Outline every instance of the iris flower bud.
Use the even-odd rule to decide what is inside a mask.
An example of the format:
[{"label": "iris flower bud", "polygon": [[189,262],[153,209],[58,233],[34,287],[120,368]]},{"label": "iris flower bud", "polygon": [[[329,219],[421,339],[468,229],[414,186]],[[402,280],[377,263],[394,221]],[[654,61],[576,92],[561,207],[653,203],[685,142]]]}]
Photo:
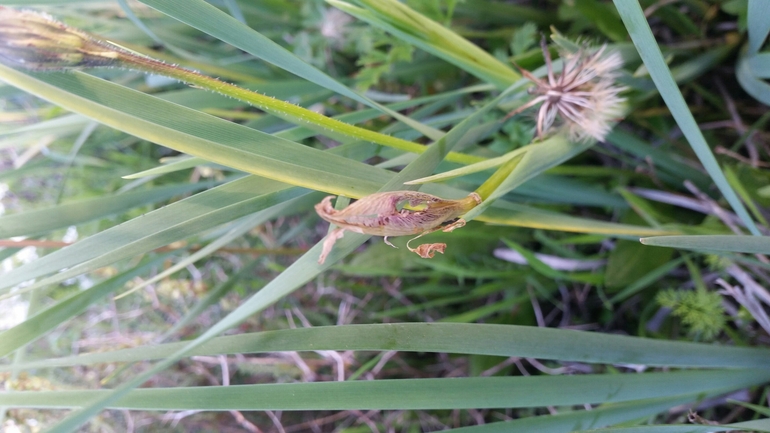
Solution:
[{"label": "iris flower bud", "polygon": [[43,13],[0,7],[0,62],[12,67],[36,70],[57,70],[82,67],[111,67],[120,66],[121,48],[94,37],[82,31],[64,24]]},{"label": "iris flower bud", "polygon": [[[409,191],[395,191],[372,194],[362,198],[343,210],[335,210],[331,204],[332,196],[328,196],[315,206],[316,211],[320,217],[338,227],[326,239],[319,263],[323,263],[336,240],[342,237],[344,230],[360,233],[385,237],[384,241],[389,245],[393,246],[386,238],[390,236],[419,235],[413,239],[440,229],[447,232],[463,226],[465,221],[457,218],[481,203],[481,198],[475,192],[460,200],[449,200],[424,193]],[[435,252],[443,252],[446,244],[425,244],[413,249],[407,245],[408,249],[425,258],[433,257]]]}]

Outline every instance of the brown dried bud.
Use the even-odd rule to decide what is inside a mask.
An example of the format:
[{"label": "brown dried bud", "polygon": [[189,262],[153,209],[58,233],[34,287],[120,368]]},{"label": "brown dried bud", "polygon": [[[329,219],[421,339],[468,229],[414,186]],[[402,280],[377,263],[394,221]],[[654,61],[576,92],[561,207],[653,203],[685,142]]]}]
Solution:
[{"label": "brown dried bud", "polygon": [[82,67],[103,67],[120,66],[121,49],[120,48],[77,29],[66,25],[45,14],[28,10],[18,10],[0,6],[0,62],[9,66],[34,70],[57,70]]},{"label": "brown dried bud", "polygon": [[436,228],[445,222],[452,220],[466,213],[482,201],[475,192],[460,200],[449,200],[424,193],[409,191],[395,191],[371,194],[357,201],[343,210],[337,211],[331,206],[331,200],[335,196],[329,196],[314,207],[320,217],[342,228],[359,233],[381,236],[399,236],[419,234]]},{"label": "brown dried bud", "polygon": [[[461,200],[449,200],[424,193],[409,191],[396,191],[373,194],[362,198],[346,208],[339,211],[334,209],[331,204],[332,196],[328,196],[315,206],[316,211],[320,217],[339,227],[326,238],[319,263],[323,263],[336,240],[342,237],[344,229],[359,233],[385,237],[385,242],[392,246],[387,240],[388,236],[423,235],[439,229],[449,232],[463,226],[465,221],[456,219],[482,202],[480,196],[474,192]],[[425,244],[415,248],[407,247],[424,258],[432,258],[435,252],[443,252],[446,244]]]}]

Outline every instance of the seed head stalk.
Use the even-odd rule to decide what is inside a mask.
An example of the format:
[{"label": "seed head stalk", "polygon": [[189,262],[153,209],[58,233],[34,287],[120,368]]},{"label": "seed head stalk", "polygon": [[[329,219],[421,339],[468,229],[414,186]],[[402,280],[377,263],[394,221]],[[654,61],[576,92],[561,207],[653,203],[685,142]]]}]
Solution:
[{"label": "seed head stalk", "polygon": [[[55,71],[99,67],[123,68],[170,77],[196,87],[219,93],[237,99],[292,122],[301,121],[357,139],[369,141],[387,147],[419,154],[426,150],[426,146],[348,124],[293,104],[248,90],[204,74],[130,51],[115,44],[64,24],[44,14],[27,10],[18,10],[0,6],[0,61],[13,67],[39,71]],[[464,164],[471,164],[485,159],[451,151],[447,156],[448,161]]]},{"label": "seed head stalk", "polygon": [[[358,139],[370,141],[384,146],[415,153],[422,153],[426,149],[422,145],[394,137],[388,136],[343,122],[285,101],[258,93],[192,70],[144,56],[128,53],[119,57],[126,68],[153,74],[162,75],[179,80],[192,86],[208,90],[243,101],[260,109],[288,120],[298,120],[323,127],[325,129]],[[455,158],[463,160],[468,155],[456,154]]]}]

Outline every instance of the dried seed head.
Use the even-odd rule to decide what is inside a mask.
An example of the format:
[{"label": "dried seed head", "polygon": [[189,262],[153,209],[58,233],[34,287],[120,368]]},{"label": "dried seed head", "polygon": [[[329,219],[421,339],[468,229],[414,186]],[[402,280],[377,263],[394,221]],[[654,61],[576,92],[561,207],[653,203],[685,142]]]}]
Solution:
[{"label": "dried seed head", "polygon": [[[448,200],[428,194],[409,191],[397,191],[393,192],[377,193],[362,198],[343,210],[335,210],[331,204],[332,196],[328,196],[315,206],[316,211],[320,217],[339,227],[331,232],[324,241],[319,263],[323,263],[337,240],[342,238],[344,229],[359,233],[385,237],[385,242],[392,246],[387,240],[387,236],[420,235],[418,237],[439,229],[451,231],[464,225],[464,221],[456,219],[481,203],[481,198],[475,192],[460,200]],[[407,242],[408,249],[424,258],[432,258],[437,251],[443,253],[446,244],[425,244],[412,249]]]},{"label": "dried seed head", "polygon": [[392,192],[377,193],[364,197],[339,212],[332,207],[331,200],[334,196],[327,197],[314,207],[319,215],[328,222],[354,232],[380,236],[398,236],[419,234],[436,228],[445,222],[459,217],[480,203],[481,199],[474,193],[460,200],[449,200],[428,194],[410,191],[396,191]]},{"label": "dried seed head", "polygon": [[526,70],[520,70],[524,76],[536,84],[531,93],[538,96],[523,106],[510,113],[508,117],[541,103],[537,116],[537,133],[540,138],[556,123],[564,128],[572,140],[579,141],[591,139],[602,141],[610,131],[614,122],[623,115],[625,99],[618,95],[626,88],[616,84],[615,80],[622,65],[622,59],[617,52],[608,52],[606,45],[591,53],[585,46],[575,53],[561,52],[562,64],[561,74],[554,72],[549,52],[543,40],[542,46],[548,74],[547,78],[539,79]]},{"label": "dried seed head", "polygon": [[77,29],[66,25],[45,14],[28,10],[18,10],[0,6],[0,63],[13,67],[35,70],[57,70],[81,67],[102,67],[119,66],[121,50],[117,47]]}]

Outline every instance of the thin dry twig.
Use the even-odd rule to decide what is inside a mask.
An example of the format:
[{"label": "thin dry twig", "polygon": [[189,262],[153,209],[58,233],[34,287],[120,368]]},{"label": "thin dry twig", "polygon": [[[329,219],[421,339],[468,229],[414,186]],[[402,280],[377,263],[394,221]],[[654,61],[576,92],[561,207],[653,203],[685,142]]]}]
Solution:
[{"label": "thin dry twig", "polygon": [[770,335],[770,319],[762,306],[753,295],[754,295],[750,290],[746,290],[746,286],[743,290],[736,286],[732,286],[722,279],[716,281],[723,289],[720,293],[728,295],[732,297],[740,304],[746,308],[761,327]]},{"label": "thin dry twig", "polygon": [[721,207],[712,199],[702,192],[690,181],[686,180],[683,185],[704,204],[705,204],[712,214],[716,216],[735,233],[739,235],[744,234],[732,219],[730,214],[726,210]]},{"label": "thin dry twig", "polygon": [[[748,128],[744,123],[738,112],[735,102],[727,91],[724,85],[720,79],[716,78],[715,83],[721,95],[725,101],[727,109],[731,116],[733,122],[733,126],[740,135],[746,134],[748,132]],[[746,148],[752,167],[758,167],[759,155],[756,146],[753,140],[754,132],[746,138],[745,143]]]},{"label": "thin dry twig", "polygon": [[763,162],[758,160],[754,161],[728,149],[722,146],[718,146],[714,149],[715,153],[725,155],[746,164],[751,165],[755,167],[770,167],[770,163]]}]

